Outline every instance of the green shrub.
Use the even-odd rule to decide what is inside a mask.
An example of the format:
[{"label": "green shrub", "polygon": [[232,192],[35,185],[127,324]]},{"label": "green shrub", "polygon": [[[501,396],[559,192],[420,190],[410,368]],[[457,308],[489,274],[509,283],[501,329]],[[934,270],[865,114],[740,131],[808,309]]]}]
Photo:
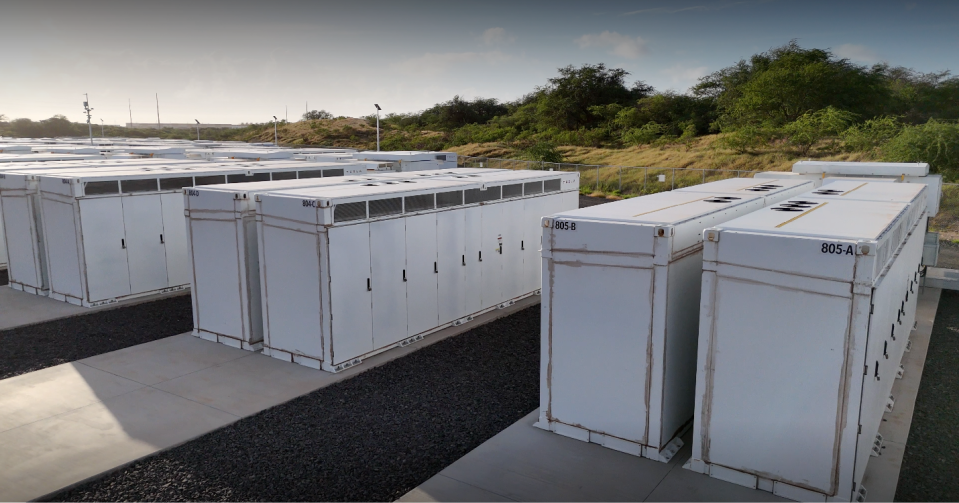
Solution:
[{"label": "green shrub", "polygon": [[650,144],[657,140],[664,132],[664,126],[654,122],[650,122],[638,128],[633,128],[626,131],[622,137],[623,142],[629,145],[639,145]]},{"label": "green shrub", "polygon": [[860,124],[855,125],[849,128],[841,134],[844,150],[858,152],[871,152],[898,135],[902,130],[902,125],[896,117],[882,116],[867,120]]},{"label": "green shrub", "polygon": [[881,151],[883,160],[893,162],[928,162],[932,170],[942,174],[946,180],[954,180],[959,173],[959,124],[931,119],[926,123],[921,125],[904,127],[900,133],[882,146]]}]

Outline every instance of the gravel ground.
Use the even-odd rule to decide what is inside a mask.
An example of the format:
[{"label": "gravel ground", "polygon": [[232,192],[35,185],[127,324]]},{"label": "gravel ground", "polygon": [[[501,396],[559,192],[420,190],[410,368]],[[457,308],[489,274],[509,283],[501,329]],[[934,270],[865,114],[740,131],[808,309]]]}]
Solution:
[{"label": "gravel ground", "polygon": [[459,335],[436,343],[397,360],[252,416],[175,448],[140,461],[108,476],[57,495],[55,500],[108,501],[209,501],[236,500],[393,501],[538,407],[540,306],[535,306]]},{"label": "gravel ground", "polygon": [[0,286],[7,285],[8,281],[8,271],[9,270],[5,269],[4,270],[0,270]]},{"label": "gravel ground", "polygon": [[895,499],[897,501],[959,501],[959,433],[956,428],[959,423],[959,292],[943,290],[934,325],[906,448]]},{"label": "gravel ground", "polygon": [[175,297],[114,309],[93,312],[89,314],[0,331],[0,380],[26,373],[190,331],[193,325],[191,298],[188,294]]}]

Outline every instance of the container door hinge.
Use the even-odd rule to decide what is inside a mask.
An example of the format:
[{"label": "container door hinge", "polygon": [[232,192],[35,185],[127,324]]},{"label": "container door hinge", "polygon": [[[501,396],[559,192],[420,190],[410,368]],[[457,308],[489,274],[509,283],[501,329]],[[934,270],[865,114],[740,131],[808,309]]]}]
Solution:
[{"label": "container door hinge", "polygon": [[861,434],[862,432],[862,425],[860,424],[859,423],[858,428],[857,434]]},{"label": "container door hinge", "polygon": [[892,412],[894,407],[895,401],[895,400],[893,395],[889,395],[886,404],[885,408],[886,412]]},{"label": "container door hinge", "polygon": [[867,495],[867,491],[865,487],[864,486],[860,484],[858,491],[856,493],[855,500],[859,503],[864,503],[866,500]]},{"label": "container door hinge", "polygon": [[905,349],[905,352],[910,352],[912,343],[911,339],[907,341]]},{"label": "container door hinge", "polygon": [[874,305],[872,304],[870,304],[870,310],[869,314],[873,314],[874,312]]},{"label": "container door hinge", "polygon": [[901,363],[898,368],[896,378],[898,379],[902,379],[904,375],[904,367]]}]

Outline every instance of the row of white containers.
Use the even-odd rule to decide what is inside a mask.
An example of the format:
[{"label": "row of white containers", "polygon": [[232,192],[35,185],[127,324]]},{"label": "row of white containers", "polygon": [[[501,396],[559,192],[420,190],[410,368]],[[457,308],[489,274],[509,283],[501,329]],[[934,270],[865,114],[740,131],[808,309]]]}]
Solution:
[{"label": "row of white containers", "polygon": [[578,206],[578,173],[457,169],[453,171],[398,173],[359,183],[289,187],[263,184],[245,187],[207,187],[187,196],[189,238],[194,265],[195,332],[198,336],[247,349],[259,349],[274,357],[329,371],[340,371],[384,350],[410,343],[447,326],[460,324],[483,312],[509,305],[540,290],[540,217]]},{"label": "row of white containers", "polygon": [[135,297],[184,289],[191,283],[183,216],[183,189],[187,187],[253,180],[290,179],[366,173],[366,167],[360,163],[285,161],[265,163],[168,162],[159,165],[29,170],[11,170],[0,173],[0,203],[8,253],[10,287],[84,306],[95,306]]},{"label": "row of white containers", "polygon": [[816,180],[786,179],[734,179],[559,214],[544,218],[542,325],[541,405],[538,426],[574,438],[666,462],[682,447],[681,435],[693,429],[693,456],[686,468],[797,500],[863,500],[866,493],[860,482],[870,454],[882,447],[877,433],[914,322],[924,235],[931,191],[925,183],[893,183],[865,180]]}]

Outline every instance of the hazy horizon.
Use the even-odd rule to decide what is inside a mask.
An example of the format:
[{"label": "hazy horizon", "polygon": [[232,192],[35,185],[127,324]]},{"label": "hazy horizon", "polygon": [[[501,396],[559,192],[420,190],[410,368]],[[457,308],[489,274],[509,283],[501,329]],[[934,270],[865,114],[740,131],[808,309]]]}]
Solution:
[{"label": "hazy horizon", "polygon": [[699,77],[796,38],[803,47],[826,48],[861,65],[883,62],[924,72],[959,69],[959,2],[890,1],[864,2],[705,1],[491,2],[472,4],[376,2],[330,3],[280,0],[263,5],[246,2],[167,2],[148,4],[107,1],[76,2],[42,1],[7,3],[0,9],[0,42],[9,49],[0,65],[0,113],[11,119],[23,117],[39,120],[61,113],[73,121],[86,122],[82,110],[83,93],[89,93],[95,122],[120,125],[129,121],[128,99],[135,123],[156,123],[155,96],[158,92],[161,122],[241,123],[270,121],[273,115],[298,121],[305,108],[324,109],[336,115],[361,116],[376,112],[372,103],[381,104],[384,113],[414,112],[458,95],[513,100],[543,84],[562,66],[602,63],[630,71],[630,80],[642,80],[660,90],[686,91]]}]

